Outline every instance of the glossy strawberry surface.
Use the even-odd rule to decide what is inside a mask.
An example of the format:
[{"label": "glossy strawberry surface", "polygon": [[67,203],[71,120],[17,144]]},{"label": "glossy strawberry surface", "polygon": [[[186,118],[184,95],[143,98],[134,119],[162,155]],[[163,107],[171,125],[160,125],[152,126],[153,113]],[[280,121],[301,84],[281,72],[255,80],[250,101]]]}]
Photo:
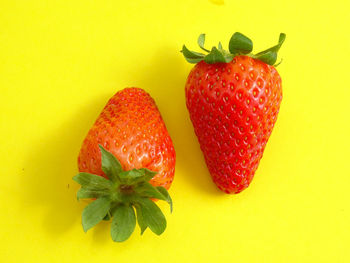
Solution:
[{"label": "glossy strawberry surface", "polygon": [[155,186],[163,186],[168,190],[174,178],[175,164],[175,152],[173,144],[159,111],[154,101],[148,93],[141,89],[137,88],[127,88],[116,93],[108,102],[89,131],[82,145],[78,159],[79,172],[86,172],[106,177],[101,168],[101,154],[98,145],[100,144],[107,150],[113,154],[120,162],[124,170],[146,168],[159,173],[151,179],[150,183]]},{"label": "glossy strawberry surface", "polygon": [[208,168],[213,180],[219,189],[227,193],[238,193],[247,188],[252,180],[263,154],[265,146],[269,138],[277,118],[282,97],[281,79],[275,67],[248,56],[241,55],[235,57],[230,63],[217,63],[211,64],[201,61],[194,66],[188,77],[185,89],[186,95],[186,104]]}]

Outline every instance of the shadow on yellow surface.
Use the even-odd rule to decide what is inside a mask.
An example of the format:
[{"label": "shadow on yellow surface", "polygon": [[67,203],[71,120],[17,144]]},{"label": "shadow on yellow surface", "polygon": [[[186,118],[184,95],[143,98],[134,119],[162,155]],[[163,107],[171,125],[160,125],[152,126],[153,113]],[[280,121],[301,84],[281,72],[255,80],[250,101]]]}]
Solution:
[{"label": "shadow on yellow surface", "polygon": [[80,221],[81,210],[84,205],[83,202],[78,203],[75,196],[78,186],[71,178],[77,173],[77,156],[82,142],[86,133],[106,101],[106,96],[101,96],[90,103],[68,118],[64,123],[58,124],[56,129],[32,145],[31,150],[28,154],[27,163],[25,167],[25,175],[22,184],[23,205],[28,209],[39,207],[46,207],[46,214],[43,215],[43,219],[39,218],[37,220],[43,220],[43,227],[49,235],[55,237],[68,231],[76,221]]}]

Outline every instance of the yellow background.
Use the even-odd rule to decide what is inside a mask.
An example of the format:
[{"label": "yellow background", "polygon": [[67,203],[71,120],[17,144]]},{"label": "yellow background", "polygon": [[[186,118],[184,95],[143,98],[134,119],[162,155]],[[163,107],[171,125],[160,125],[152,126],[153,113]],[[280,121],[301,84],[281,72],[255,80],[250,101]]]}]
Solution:
[{"label": "yellow background", "polygon": [[[87,1],[1,1],[0,20],[0,218],[0,262],[280,262],[350,262],[349,200],[350,172],[349,160],[350,152],[350,103],[349,56],[350,52],[349,1],[243,1],[223,0]],[[279,117],[254,180],[250,187],[239,195],[232,196],[221,193],[211,181],[185,108],[184,85],[192,65],[187,64],[179,51],[183,43],[195,49],[197,36],[203,32],[207,33],[208,47],[222,40],[225,46],[234,31],[242,32],[253,38],[256,52],[277,43],[279,32],[286,32],[287,39],[279,54],[284,62],[277,68],[283,80],[284,97]],[[85,203],[76,201],[75,194],[79,186],[70,179],[77,173],[76,160],[83,138],[110,96],[126,86],[139,86],[150,92],[155,99],[175,144],[177,159],[175,179],[170,191],[174,201],[174,213],[170,214],[167,205],[159,202],[168,220],[167,230],[159,237],[147,230],[141,238],[138,227],[130,240],[121,244],[111,242],[109,234],[109,223],[103,222],[85,235],[80,224],[80,216]]]}]

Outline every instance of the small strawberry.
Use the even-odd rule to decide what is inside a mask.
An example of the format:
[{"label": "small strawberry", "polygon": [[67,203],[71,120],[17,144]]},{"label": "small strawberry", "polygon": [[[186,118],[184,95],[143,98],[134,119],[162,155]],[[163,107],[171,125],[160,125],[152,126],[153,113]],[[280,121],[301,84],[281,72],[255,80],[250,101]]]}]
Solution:
[{"label": "small strawberry", "polygon": [[210,51],[204,48],[205,35],[201,34],[198,39],[199,47],[207,52],[207,55],[191,51],[184,46],[182,52],[187,61],[191,63],[197,63],[189,74],[185,88],[186,96],[186,104],[208,168],[214,182],[218,188],[226,193],[238,193],[248,187],[262,157],[264,149],[276,121],[282,98],[281,78],[273,65],[277,58],[277,53],[285,39],[285,34],[280,34],[279,43],[271,48],[256,54],[252,54],[253,45],[251,40],[242,34],[237,32],[232,37],[229,43],[229,52],[223,49],[221,43]]},{"label": "small strawberry", "polygon": [[175,152],[172,141],[156,105],[153,99],[144,90],[137,88],[128,88],[116,93],[109,101],[89,131],[82,145],[78,159],[78,165],[80,173],[72,178],[82,186],[77,195],[78,200],[83,198],[96,199],[84,209],[82,216],[82,224],[85,232],[104,219],[108,220],[112,217],[111,234],[113,240],[119,242],[127,240],[134,230],[136,223],[135,208],[137,213],[137,220],[141,230],[141,235],[148,227],[155,233],[159,235],[166,229],[166,220],[160,209],[152,200],[157,199],[168,201],[172,211],[172,201],[167,191],[173,181],[175,165]]}]

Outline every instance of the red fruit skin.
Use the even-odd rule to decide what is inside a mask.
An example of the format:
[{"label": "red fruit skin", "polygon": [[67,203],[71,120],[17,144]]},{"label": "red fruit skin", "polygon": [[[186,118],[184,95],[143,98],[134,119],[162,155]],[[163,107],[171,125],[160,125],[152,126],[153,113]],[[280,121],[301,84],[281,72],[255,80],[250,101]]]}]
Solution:
[{"label": "red fruit skin", "polygon": [[208,168],[214,182],[218,188],[226,193],[238,193],[247,188],[252,180],[261,158],[266,144],[276,121],[282,98],[281,78],[274,67],[247,56],[237,56],[229,63],[208,64],[202,61],[195,65],[188,77],[185,89],[186,95],[186,104]]},{"label": "red fruit skin", "polygon": [[101,168],[101,153],[98,144],[101,144],[104,148],[112,153],[120,162],[124,170],[146,168],[158,172],[149,182],[154,186],[162,186],[169,189],[174,177],[176,156],[173,144],[159,111],[154,101],[149,94],[139,88],[127,88],[116,93],[108,102],[100,114],[84,140],[78,158],[78,167],[80,172],[86,172],[106,177]]}]

